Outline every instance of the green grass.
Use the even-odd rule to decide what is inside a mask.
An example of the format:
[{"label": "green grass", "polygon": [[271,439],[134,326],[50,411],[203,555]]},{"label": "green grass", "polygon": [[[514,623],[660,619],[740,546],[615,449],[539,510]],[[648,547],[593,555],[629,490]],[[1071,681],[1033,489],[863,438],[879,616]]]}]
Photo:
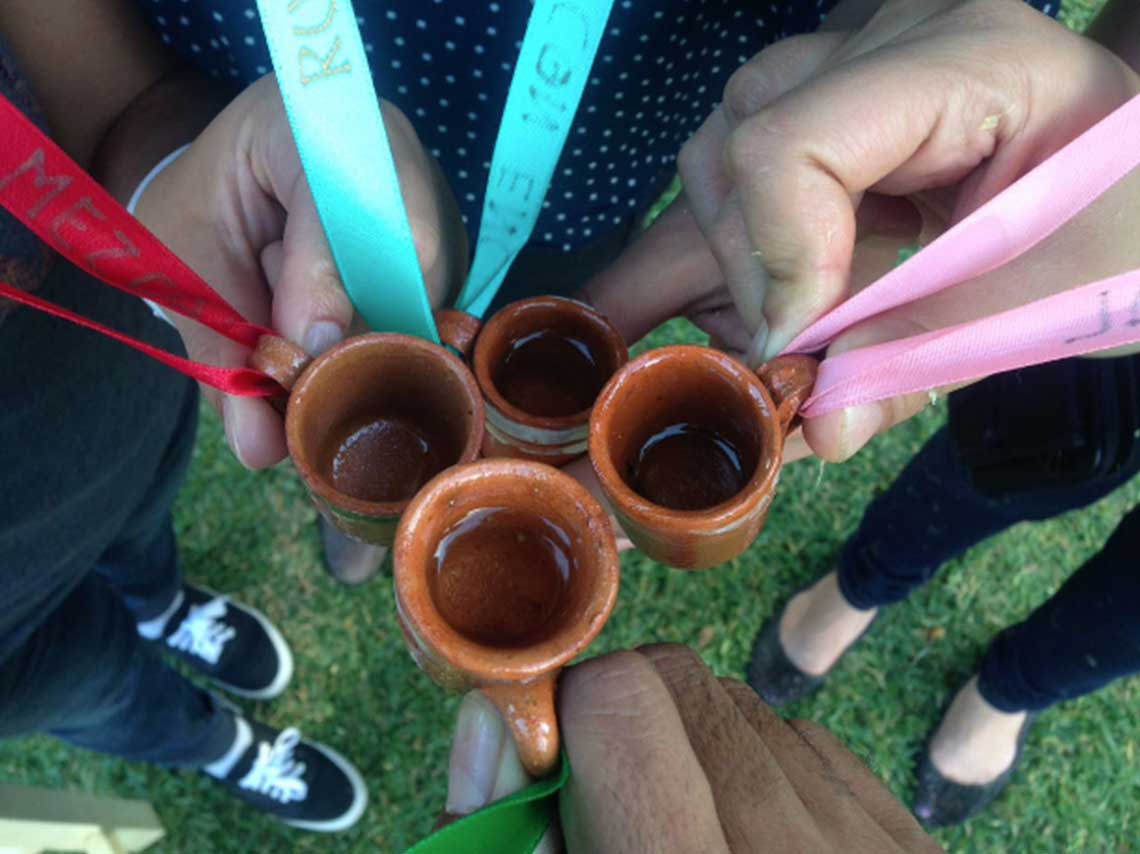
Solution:
[{"label": "green grass", "polygon": [[[356,829],[334,838],[293,832],[238,805],[199,777],[121,762],[74,750],[43,737],[0,743],[0,780],[149,799],[169,831],[155,854],[269,851],[359,852],[401,850],[428,832],[444,798],[449,735],[458,699],[444,694],[414,667],[403,646],[394,616],[390,581],[381,578],[362,589],[342,589],[320,569],[314,510],[288,466],[253,475],[231,460],[215,415],[205,409],[195,460],[176,513],[187,576],[257,605],[282,627],[296,653],[297,673],[291,690],[275,703],[247,705],[250,713],[277,725],[293,724],[343,750],[359,764],[371,789],[371,808]],[[789,712],[827,724],[905,800],[911,796],[913,759],[950,694],[973,668],[991,636],[1044,601],[1073,569],[1098,549],[1123,513],[1140,500],[1140,483],[1134,483],[1093,508],[1042,524],[1018,527],[972,550],[904,604],[889,610],[866,640],[842,662],[824,689]],[[846,465],[825,467],[807,460],[787,469],[766,528],[753,547],[733,563],[698,575],[669,570],[635,554],[624,557],[620,603],[591,653],[662,640],[691,644],[718,673],[740,677],[754,633],[788,593],[820,572],[859,519],[861,510],[894,476],[944,418],[940,406],[880,439]],[[1032,733],[1023,770],[1005,796],[981,818],[937,836],[953,852],[1135,852],[1140,833],[1140,775],[1136,770],[1140,733],[1134,709],[1140,708],[1140,680],[1128,680],[1048,713]],[[692,329],[674,322],[653,336],[652,345],[693,337]],[[1086,15],[1093,4],[1068,3],[1068,11]]]}]

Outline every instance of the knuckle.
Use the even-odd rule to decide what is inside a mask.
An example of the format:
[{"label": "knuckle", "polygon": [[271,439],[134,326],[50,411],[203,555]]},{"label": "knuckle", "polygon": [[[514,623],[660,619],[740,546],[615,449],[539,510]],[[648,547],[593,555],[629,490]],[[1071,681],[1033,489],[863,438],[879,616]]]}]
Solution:
[{"label": "knuckle", "polygon": [[768,64],[763,58],[757,58],[738,69],[726,83],[723,95],[723,105],[731,122],[736,123],[752,115],[763,107],[769,100],[772,89],[770,76],[766,69]]},{"label": "knuckle", "polygon": [[568,670],[563,678],[560,693],[560,712],[568,730],[587,729],[595,734],[602,733],[623,739],[643,735],[655,729],[652,724],[669,704],[669,694],[652,665],[644,656],[631,652],[621,652],[596,658]]}]

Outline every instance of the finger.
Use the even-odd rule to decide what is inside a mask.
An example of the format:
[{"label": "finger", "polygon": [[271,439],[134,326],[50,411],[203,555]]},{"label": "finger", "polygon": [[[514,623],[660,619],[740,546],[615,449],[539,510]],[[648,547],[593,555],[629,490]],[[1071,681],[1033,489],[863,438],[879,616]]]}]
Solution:
[{"label": "finger", "polygon": [[771,331],[765,354],[770,357],[784,348],[791,338],[842,298],[846,290],[856,232],[854,200],[873,187],[896,195],[961,178],[995,149],[997,130],[984,119],[1004,110],[1008,96],[984,89],[953,102],[956,113],[951,121],[942,121],[954,97],[938,64],[901,63],[888,52],[828,71],[740,123],[726,144],[726,163],[738,192],[748,238],[762,258],[771,282],[764,309]]},{"label": "finger", "polygon": [[480,691],[472,691],[465,696],[458,712],[449,764],[446,809],[451,815],[466,815],[525,786],[529,781],[501,717],[491,702]]},{"label": "finger", "polygon": [[616,260],[586,285],[581,296],[609,319],[626,341],[635,342],[664,321],[685,312],[689,305],[718,289],[723,281],[721,273],[693,216],[687,200],[682,194]]},{"label": "finger", "polygon": [[867,814],[897,843],[901,850],[913,854],[924,852],[941,852],[941,847],[923,831],[915,818],[891,793],[879,778],[826,728],[814,722],[793,719],[789,725],[823,760],[831,773],[845,784]]},{"label": "finger", "polygon": [[303,174],[298,173],[288,196],[283,202],[287,210],[280,263],[280,273],[273,290],[273,326],[283,336],[299,344],[312,356],[319,355],[344,339],[352,320],[354,308],[344,289],[310,190]]},{"label": "finger", "polygon": [[[826,743],[831,752],[825,753],[803,735],[802,729],[786,721],[769,707],[747,686],[735,680],[720,679],[722,686],[778,761],[808,813],[816,819],[825,838],[846,842],[854,850],[885,852],[891,851],[890,841],[900,842],[890,830],[899,825],[898,814],[902,813],[917,828],[908,811],[880,784],[872,790],[863,779],[859,779],[877,812],[872,814],[853,790],[848,780],[837,773],[832,761],[832,752],[845,762],[847,758],[860,763],[832,736]],[[827,732],[822,726],[811,724],[812,731]],[[888,820],[890,828],[883,824],[882,819]]]},{"label": "finger", "polygon": [[284,459],[287,453],[283,422],[280,414],[265,399],[225,396],[221,410],[227,442],[236,457],[246,468],[257,470],[269,467]]},{"label": "finger", "polygon": [[831,773],[825,761],[783,718],[763,702],[753,690],[739,681],[721,678],[720,684],[776,760],[809,813],[816,816],[825,816],[828,823],[834,825],[845,822],[854,827],[864,818],[853,795],[844,783]]},{"label": "finger", "polygon": [[723,99],[723,108],[729,128],[733,128],[768,104],[799,86],[816,74],[823,65],[851,38],[848,32],[834,32],[813,33],[785,38],[767,47],[733,73],[726,84]]},{"label": "finger", "polygon": [[783,447],[782,462],[787,464],[813,455],[813,451],[804,438],[803,433],[803,425],[801,424],[786,436]]},{"label": "finger", "polygon": [[[315,356],[345,337],[353,318],[353,306],[345,292],[294,145],[275,144],[256,149],[264,161],[257,173],[264,174],[270,194],[285,208],[286,216],[280,274],[274,287],[273,320],[276,329]],[[407,119],[393,106],[384,102],[382,111],[417,255],[432,305],[440,305],[461,274],[467,248],[456,204]],[[281,118],[279,135],[289,132]]]},{"label": "finger", "polygon": [[648,851],[727,853],[728,848],[718,820],[713,795],[669,692],[650,662],[636,653],[621,652],[590,660],[567,670],[560,683],[559,719],[573,774],[561,797],[561,821],[568,850],[615,854],[641,854]]},{"label": "finger", "polygon": [[829,33],[786,39],[763,51],[737,71],[727,82],[722,104],[684,145],[678,158],[678,169],[698,222],[711,247],[750,339],[759,342],[746,350],[763,345],[767,337],[767,324],[763,311],[767,282],[767,275],[762,259],[755,255],[733,186],[733,177],[724,169],[723,152],[732,129],[742,120],[809,77],[819,65],[843,40],[843,34]]},{"label": "finger", "polygon": [[266,245],[261,251],[260,260],[263,275],[270,290],[274,290],[281,277],[284,253],[284,246],[282,240],[276,240]]},{"label": "finger", "polygon": [[716,293],[690,307],[687,313],[689,320],[700,329],[711,337],[708,345],[743,358],[751,345],[751,336],[736,308],[728,291],[724,290]]},{"label": "finger", "polygon": [[[875,436],[911,418],[931,403],[931,395],[925,391],[854,406],[803,421],[803,437],[813,452],[826,462],[841,462],[850,458]],[[829,356],[886,341],[909,337],[930,330],[901,313],[896,313],[858,326],[839,337],[829,349]]]},{"label": "finger", "polygon": [[[523,789],[532,782],[523,767],[516,746],[496,708],[480,691],[473,691],[465,696],[458,713],[449,764],[446,809],[434,825],[437,830],[473,812]],[[557,828],[552,826],[535,849],[534,854],[557,854],[561,849],[561,838]]]},{"label": "finger", "polygon": [[715,677],[692,650],[684,646],[660,645],[639,650],[652,664],[668,689],[684,724],[686,733],[712,788],[720,823],[732,851],[753,851],[761,839],[769,841],[773,850],[794,850],[814,824],[777,760]]},{"label": "finger", "polygon": [[[227,444],[240,463],[247,468],[254,470],[270,467],[285,458],[287,451],[282,417],[268,400],[257,398],[230,396],[214,387],[200,384],[203,396],[221,417]],[[196,361],[207,365],[230,366],[244,366],[248,357],[248,349],[192,321],[177,318],[176,323],[189,356]]]}]

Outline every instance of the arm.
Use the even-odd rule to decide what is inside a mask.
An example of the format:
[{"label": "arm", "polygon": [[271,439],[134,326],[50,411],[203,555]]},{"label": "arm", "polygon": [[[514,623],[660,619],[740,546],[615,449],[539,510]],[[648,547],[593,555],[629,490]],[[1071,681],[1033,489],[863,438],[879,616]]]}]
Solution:
[{"label": "arm", "polygon": [[0,30],[36,97],[54,138],[74,160],[89,169],[122,202],[155,163],[180,145],[193,139],[222,108],[229,97],[196,73],[180,66],[177,57],[163,46],[136,13],[130,0],[78,3],[73,0],[14,0],[0,5]]}]

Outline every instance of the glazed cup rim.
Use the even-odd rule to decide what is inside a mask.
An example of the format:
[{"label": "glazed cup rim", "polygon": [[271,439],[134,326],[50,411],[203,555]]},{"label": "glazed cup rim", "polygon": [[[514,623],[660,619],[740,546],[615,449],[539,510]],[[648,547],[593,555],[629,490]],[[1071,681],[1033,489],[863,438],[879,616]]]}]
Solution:
[{"label": "glazed cup rim", "polygon": [[[695,345],[671,345],[651,350],[632,360],[616,373],[598,396],[590,422],[589,455],[593,469],[607,497],[620,514],[647,528],[679,525],[704,535],[712,535],[730,527],[770,500],[780,469],[784,438],[779,426],[773,398],[756,373],[734,358],[711,348]],[[646,367],[686,356],[703,360],[724,376],[741,381],[761,425],[761,448],[755,470],[740,491],[725,501],[707,508],[691,510],[669,508],[650,501],[635,491],[619,473],[611,458],[608,437],[612,412],[617,410],[617,400]]]},{"label": "glazed cup rim", "polygon": [[[444,471],[427,483],[411,501],[399,524],[393,546],[394,590],[398,614],[412,638],[479,685],[533,682],[558,670],[587,648],[605,625],[617,601],[620,573],[616,542],[608,514],[588,490],[564,472],[543,463],[519,459],[499,458],[461,464]],[[425,535],[417,530],[422,520],[431,516],[438,501],[446,501],[449,494],[470,486],[489,472],[519,479],[519,486],[532,488],[536,481],[571,493],[575,504],[584,510],[586,530],[581,533],[589,548],[602,548],[597,577],[583,612],[571,619],[552,636],[528,647],[493,647],[476,642],[453,628],[436,608],[428,582],[428,566],[408,567],[409,554]]]},{"label": "glazed cup rim", "polygon": [[379,333],[373,332],[347,339],[316,358],[305,369],[290,394],[285,418],[286,440],[290,458],[306,486],[317,496],[340,510],[369,519],[395,517],[403,512],[412,498],[395,501],[369,501],[352,496],[337,489],[318,473],[315,465],[300,439],[298,420],[308,391],[329,366],[354,349],[397,346],[410,348],[433,356],[462,383],[472,409],[472,429],[467,436],[457,465],[477,459],[482,445],[485,426],[485,413],[482,396],[472,372],[461,360],[444,348],[426,340],[397,333]]},{"label": "glazed cup rim", "polygon": [[535,415],[519,408],[502,396],[493,380],[486,342],[502,327],[511,322],[521,314],[537,310],[555,308],[575,315],[594,325],[606,340],[610,352],[617,357],[615,375],[628,361],[628,349],[623,339],[607,318],[590,305],[574,299],[550,295],[545,295],[515,301],[505,306],[493,315],[484,325],[476,339],[471,359],[472,369],[487,403],[509,420],[538,429],[554,431],[570,429],[588,423],[594,404],[571,415],[553,417]]}]

